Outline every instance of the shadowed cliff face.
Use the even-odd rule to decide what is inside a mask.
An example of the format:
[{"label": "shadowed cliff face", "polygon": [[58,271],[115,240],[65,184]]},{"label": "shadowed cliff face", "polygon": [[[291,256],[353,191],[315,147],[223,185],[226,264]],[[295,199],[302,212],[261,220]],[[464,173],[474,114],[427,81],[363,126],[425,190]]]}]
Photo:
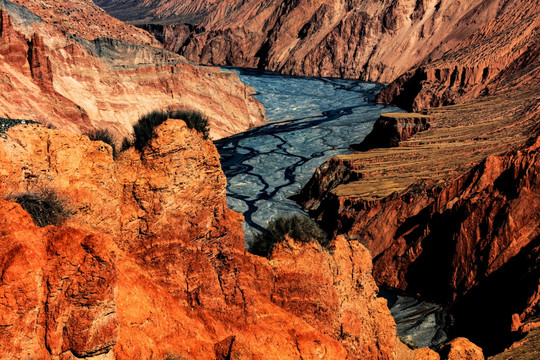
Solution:
[{"label": "shadowed cliff face", "polygon": [[225,198],[225,178],[220,168],[216,148],[178,120],[169,120],[156,129],[156,135],[141,153],[132,148],[124,152],[114,162],[109,145],[75,134],[65,133],[35,125],[15,125],[0,137],[0,195],[52,188],[66,199],[74,215],[60,226],[37,227],[18,204],[0,199],[0,265],[2,274],[0,312],[3,328],[0,334],[1,358],[96,359],[161,359],[174,356],[186,359],[351,359],[439,359],[431,350],[410,351],[397,340],[395,325],[384,300],[376,297],[377,288],[371,274],[371,261],[368,251],[360,244],[337,237],[328,252],[316,244],[302,244],[288,239],[274,251],[270,260],[245,253],[243,248],[242,217],[227,208]]},{"label": "shadowed cliff face", "polygon": [[[185,109],[201,111],[209,120],[211,137],[218,138],[237,133],[264,122],[264,111],[261,105],[251,97],[252,90],[241,83],[235,74],[221,72],[217,69],[191,65],[184,58],[160,49],[143,46],[119,40],[98,38],[92,41],[61,32],[54,24],[36,20],[28,25],[23,20],[27,18],[28,10],[15,12],[12,5],[0,9],[0,55],[3,59],[0,69],[3,78],[0,95],[0,116],[8,118],[28,119],[50,124],[62,129],[73,131],[87,131],[97,128],[109,128],[119,139],[131,133],[133,123],[141,116],[154,110]],[[46,17],[46,11],[38,8],[40,16]],[[107,27],[103,21],[98,22],[103,27]]]},{"label": "shadowed cliff face", "polygon": [[[355,78],[383,82],[389,82],[416,66],[438,59],[448,50],[461,48],[468,65],[462,62],[457,71],[467,82],[490,80],[513,60],[507,54],[498,50],[495,42],[484,48],[490,56],[483,56],[474,49],[466,49],[465,44],[477,43],[477,38],[488,32],[500,32],[499,41],[503,42],[508,29],[522,26],[525,18],[538,18],[538,1],[465,0],[405,0],[393,1],[353,0],[327,1],[285,0],[245,1],[236,0],[220,1],[141,1],[97,0],[97,4],[114,16],[139,25],[160,24],[146,27],[169,49],[182,54],[192,60],[202,63],[262,68],[290,74]],[[449,79],[454,69],[453,65],[449,70]]]}]

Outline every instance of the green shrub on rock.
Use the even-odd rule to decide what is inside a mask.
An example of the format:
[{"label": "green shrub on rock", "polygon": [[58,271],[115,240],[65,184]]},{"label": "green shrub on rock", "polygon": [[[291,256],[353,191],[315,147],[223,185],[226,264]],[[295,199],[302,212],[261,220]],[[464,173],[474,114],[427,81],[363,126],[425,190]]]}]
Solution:
[{"label": "green shrub on rock", "polygon": [[204,139],[208,139],[209,133],[208,121],[200,112],[194,111],[177,110],[175,111],[169,111],[165,112],[161,111],[154,111],[140,118],[133,128],[133,146],[140,151],[145,147],[153,136],[155,128],[162,124],[164,122],[169,119],[176,119],[183,120],[190,129],[194,129],[202,134]]},{"label": "green shrub on rock", "polygon": [[101,141],[111,146],[113,153],[113,157],[116,158],[117,154],[117,145],[114,137],[110,131],[105,129],[99,129],[87,133],[85,134],[90,140],[95,141]]},{"label": "green shrub on rock", "polygon": [[186,122],[188,128],[197,130],[202,135],[205,140],[209,139],[209,130],[208,119],[203,116],[200,112],[194,111],[177,110],[175,111],[169,111],[167,116],[171,119],[180,119]]},{"label": "green shrub on rock", "polygon": [[30,214],[35,224],[40,227],[44,227],[50,225],[59,225],[72,215],[72,211],[68,208],[66,200],[61,197],[54,191],[50,189],[45,189],[45,190],[12,195],[10,199],[20,204],[23,209]]},{"label": "green shrub on rock", "polygon": [[253,243],[250,248],[250,252],[256,255],[268,257],[272,254],[275,245],[283,241],[287,235],[296,241],[305,242],[316,241],[325,247],[329,245],[329,240],[327,234],[309,217],[296,214],[287,217],[283,216],[279,217],[269,222],[265,230],[255,235]]}]

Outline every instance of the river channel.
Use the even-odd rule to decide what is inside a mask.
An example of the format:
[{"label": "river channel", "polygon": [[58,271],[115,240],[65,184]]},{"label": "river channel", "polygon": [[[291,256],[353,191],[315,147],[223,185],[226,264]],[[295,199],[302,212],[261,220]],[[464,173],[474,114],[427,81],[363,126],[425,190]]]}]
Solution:
[{"label": "river channel", "polygon": [[332,156],[349,153],[348,145],[360,142],[371,130],[374,122],[382,112],[401,111],[397,108],[373,103],[373,99],[383,85],[343,79],[286,76],[275,73],[248,69],[227,69],[239,73],[241,80],[256,90],[255,96],[265,107],[268,124],[215,142],[221,157],[222,166],[228,181],[227,200],[229,207],[245,216],[246,246],[251,241],[254,232],[262,230],[270,220],[280,215],[303,212],[301,208],[289,198],[298,192],[309,179],[319,165]]},{"label": "river channel", "polygon": [[[285,76],[275,73],[248,69],[225,69],[237,72],[243,82],[253,87],[257,93],[255,97],[265,106],[268,124],[215,142],[221,157],[222,168],[228,180],[227,199],[229,207],[245,216],[246,247],[249,246],[254,233],[263,229],[269,221],[281,215],[304,212],[290,197],[296,194],[307,182],[318,166],[332,156],[350,153],[348,146],[353,143],[359,143],[371,131],[373,124],[382,112],[403,111],[398,108],[374,103],[374,97],[383,85],[343,79]],[[381,289],[381,295],[387,298],[389,307],[397,324],[398,334],[403,341],[413,347],[434,346],[446,340],[447,315],[439,305],[418,300],[388,289]]]}]

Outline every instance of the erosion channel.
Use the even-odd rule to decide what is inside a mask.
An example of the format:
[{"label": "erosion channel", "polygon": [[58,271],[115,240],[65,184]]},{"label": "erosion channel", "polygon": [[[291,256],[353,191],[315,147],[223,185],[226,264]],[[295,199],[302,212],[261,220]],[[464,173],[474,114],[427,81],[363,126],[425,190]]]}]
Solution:
[{"label": "erosion channel", "polygon": [[[377,104],[372,101],[381,88],[381,84],[342,79],[286,76],[275,73],[250,69],[227,68],[230,71],[236,71],[243,82],[253,87],[258,92],[255,96],[265,107],[268,124],[215,142],[221,157],[222,166],[228,180],[227,199],[229,207],[245,216],[246,247],[250,245],[254,232],[262,230],[268,221],[281,215],[303,212],[299,205],[291,199],[309,179],[319,165],[332,156],[349,153],[349,144],[362,142],[381,113],[403,111],[398,108]],[[446,314],[440,306],[404,296],[390,290],[385,290],[380,293],[388,299],[390,309],[396,321],[399,336],[405,343],[417,347],[438,345],[445,340]]]}]

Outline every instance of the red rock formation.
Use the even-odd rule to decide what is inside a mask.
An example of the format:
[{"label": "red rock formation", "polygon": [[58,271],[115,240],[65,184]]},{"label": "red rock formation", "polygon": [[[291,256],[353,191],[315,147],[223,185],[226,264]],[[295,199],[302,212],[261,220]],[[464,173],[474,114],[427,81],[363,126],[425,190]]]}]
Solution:
[{"label": "red rock formation", "polygon": [[[308,188],[310,198],[303,204],[314,209],[323,223],[338,233],[345,233],[350,238],[357,239],[367,246],[374,259],[374,277],[381,283],[450,304],[456,317],[456,329],[466,336],[481,342],[491,352],[500,350],[508,341],[513,313],[531,313],[538,303],[538,288],[540,275],[538,269],[540,229],[539,224],[540,185],[538,176],[540,139],[535,143],[499,156],[492,155],[470,171],[447,183],[426,181],[412,185],[406,191],[380,199],[365,199],[361,196],[346,196],[336,189],[338,185],[363,178],[362,171],[354,171],[347,162],[338,163],[338,158],[320,169],[315,179],[325,190],[315,187]],[[489,305],[494,297],[498,298],[497,302]]]},{"label": "red rock formation", "polygon": [[0,200],[0,251],[2,276],[0,286],[2,297],[0,308],[2,323],[0,355],[5,359],[24,358],[46,359],[53,358],[69,359],[93,356],[108,353],[118,340],[118,321],[116,301],[117,272],[114,255],[110,246],[111,242],[108,238],[73,229],[39,228],[34,225],[29,215],[16,204]]},{"label": "red rock formation", "polygon": [[443,359],[452,360],[468,359],[473,360],[483,360],[485,359],[481,348],[472,343],[468,340],[464,338],[456,338],[443,346],[440,351],[443,355]]},{"label": "red rock formation", "polygon": [[[534,39],[535,30],[531,23],[538,20],[538,0],[505,2],[498,0],[439,1],[423,0],[375,1],[371,0],[335,1],[280,0],[252,1],[229,0],[225,1],[136,1],[128,3],[117,0],[96,0],[97,4],[121,19],[139,24],[158,23],[166,27],[147,27],[171,50],[178,51],[189,59],[202,63],[257,67],[293,74],[357,78],[382,82],[389,82],[411,69],[439,58],[449,49],[462,49],[460,61],[446,68],[438,67],[442,75],[448,70],[447,83],[451,80],[456,65],[457,82],[472,86],[491,79],[526,49],[521,47],[526,36]],[[497,38],[490,43],[484,42],[479,50],[479,40],[495,33]],[[516,42],[509,44],[506,38],[516,38]],[[427,92],[424,103],[430,100]]]},{"label": "red rock formation", "polygon": [[110,17],[90,0],[64,0],[52,2],[44,0],[14,0],[10,2],[26,7],[32,12],[38,15],[45,21],[49,23],[54,23],[62,32],[66,32],[77,35],[89,40],[93,40],[99,37],[106,37],[118,39],[133,43],[144,45],[160,46],[155,38],[148,33],[136,27]]},{"label": "red rock formation", "polygon": [[416,133],[429,129],[430,125],[430,120],[429,116],[420,114],[400,113],[386,113],[381,115],[373,125],[373,129],[360,144],[353,144],[349,146],[354,150],[365,151],[375,148],[381,148],[399,146],[400,142],[408,139]]},{"label": "red rock formation", "polygon": [[13,22],[4,10],[0,9],[2,15],[0,52],[4,57],[0,70],[3,80],[0,85],[0,116],[33,120],[50,124],[62,129],[73,131],[87,131],[97,128],[107,128],[117,135],[118,140],[130,134],[133,123],[142,115],[158,109],[181,108],[200,111],[209,118],[211,137],[218,138],[240,132],[264,122],[263,106],[250,96],[253,90],[241,83],[235,74],[222,72],[218,69],[193,66],[177,55],[160,50],[126,43],[122,41],[99,39],[91,43],[65,35],[49,24],[41,22],[13,27]]},{"label": "red rock formation", "polygon": [[242,217],[227,208],[225,198],[225,178],[219,167],[218,155],[214,146],[178,120],[169,120],[156,129],[156,136],[141,153],[132,148],[124,152],[114,162],[110,146],[77,134],[60,132],[35,125],[22,125],[10,128],[0,140],[0,191],[1,195],[49,187],[67,198],[74,215],[60,227],[50,226],[38,228],[17,204],[0,201],[0,262],[3,274],[0,289],[6,300],[1,306],[0,356],[64,359],[141,359],[173,357],[192,359],[314,359],[322,356],[326,359],[432,359],[436,355],[426,349],[412,353],[397,340],[395,326],[384,300],[376,298],[377,288],[372,277],[369,253],[360,243],[336,239],[330,253],[316,245],[287,242],[277,249],[270,260],[247,254],[243,248]]}]

